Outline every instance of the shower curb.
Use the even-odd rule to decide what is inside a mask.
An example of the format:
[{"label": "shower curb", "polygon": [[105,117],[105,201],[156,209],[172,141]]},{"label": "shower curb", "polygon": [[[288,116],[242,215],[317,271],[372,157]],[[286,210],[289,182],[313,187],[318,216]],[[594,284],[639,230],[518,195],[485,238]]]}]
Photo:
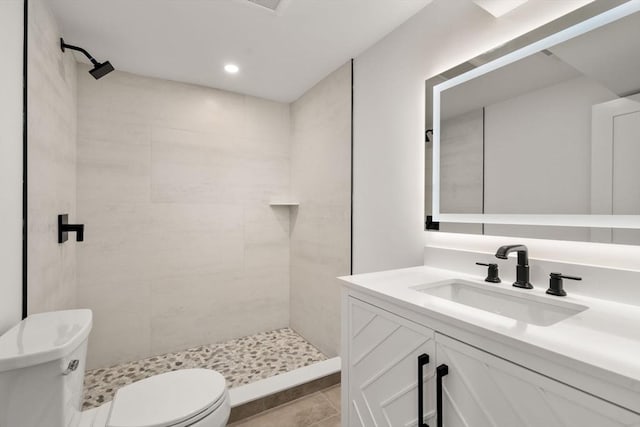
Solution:
[{"label": "shower curb", "polygon": [[249,384],[235,388],[230,390],[230,398],[232,408],[229,423],[237,422],[278,406],[330,387],[340,383],[341,379],[340,364],[340,357],[321,362]]}]

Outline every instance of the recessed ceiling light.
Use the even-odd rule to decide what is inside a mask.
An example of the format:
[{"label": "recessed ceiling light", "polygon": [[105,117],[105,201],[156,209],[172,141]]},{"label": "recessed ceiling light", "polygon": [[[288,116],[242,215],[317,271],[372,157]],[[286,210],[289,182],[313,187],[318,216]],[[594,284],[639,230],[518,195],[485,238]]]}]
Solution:
[{"label": "recessed ceiling light", "polygon": [[231,74],[235,74],[239,72],[239,68],[237,65],[233,64],[226,64],[224,67],[224,69],[227,73]]}]

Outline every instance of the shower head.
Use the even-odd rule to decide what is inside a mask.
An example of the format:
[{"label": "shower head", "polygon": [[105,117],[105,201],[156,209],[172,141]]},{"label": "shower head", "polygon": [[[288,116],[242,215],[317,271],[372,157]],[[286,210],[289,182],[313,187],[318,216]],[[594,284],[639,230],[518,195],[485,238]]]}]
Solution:
[{"label": "shower head", "polygon": [[100,63],[90,55],[88,51],[80,47],[67,44],[64,41],[62,37],[60,40],[60,45],[62,52],[65,52],[65,49],[69,49],[78,51],[82,53],[90,60],[94,67],[93,69],[89,71],[92,76],[97,80],[103,77],[110,72],[114,71],[114,68],[109,61],[107,61]]},{"label": "shower head", "polygon": [[99,79],[109,73],[113,71],[114,71],[114,67],[111,65],[109,61],[104,61],[106,62],[94,64],[94,68],[88,72],[96,79]]}]

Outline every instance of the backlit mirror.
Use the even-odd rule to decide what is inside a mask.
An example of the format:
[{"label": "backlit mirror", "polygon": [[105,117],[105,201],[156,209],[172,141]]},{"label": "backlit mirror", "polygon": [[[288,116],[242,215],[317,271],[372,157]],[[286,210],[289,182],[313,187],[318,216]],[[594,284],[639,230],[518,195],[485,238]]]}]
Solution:
[{"label": "backlit mirror", "polygon": [[427,157],[431,157],[433,169],[427,168],[426,185],[433,185],[432,204],[425,209],[440,225],[440,230],[545,238],[640,244],[640,168],[637,164],[640,159],[640,47],[640,3],[629,2],[588,19],[530,45],[447,80],[443,75],[435,79],[433,112],[433,131],[426,134]]}]

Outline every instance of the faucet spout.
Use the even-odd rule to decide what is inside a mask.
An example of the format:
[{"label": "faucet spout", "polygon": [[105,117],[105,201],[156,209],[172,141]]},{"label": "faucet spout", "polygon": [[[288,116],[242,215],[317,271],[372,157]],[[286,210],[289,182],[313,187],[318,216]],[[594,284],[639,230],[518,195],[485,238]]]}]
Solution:
[{"label": "faucet spout", "polygon": [[496,252],[495,256],[500,259],[508,259],[508,255],[513,252],[518,252],[518,264],[528,265],[528,249],[525,245],[519,244],[514,245],[509,245],[501,246]]},{"label": "faucet spout", "polygon": [[508,255],[513,252],[517,252],[517,264],[516,271],[517,275],[516,280],[512,286],[527,289],[532,289],[533,287],[529,281],[528,249],[525,245],[519,244],[515,245],[509,245],[501,246],[496,252],[495,256],[500,259],[508,259]]}]

